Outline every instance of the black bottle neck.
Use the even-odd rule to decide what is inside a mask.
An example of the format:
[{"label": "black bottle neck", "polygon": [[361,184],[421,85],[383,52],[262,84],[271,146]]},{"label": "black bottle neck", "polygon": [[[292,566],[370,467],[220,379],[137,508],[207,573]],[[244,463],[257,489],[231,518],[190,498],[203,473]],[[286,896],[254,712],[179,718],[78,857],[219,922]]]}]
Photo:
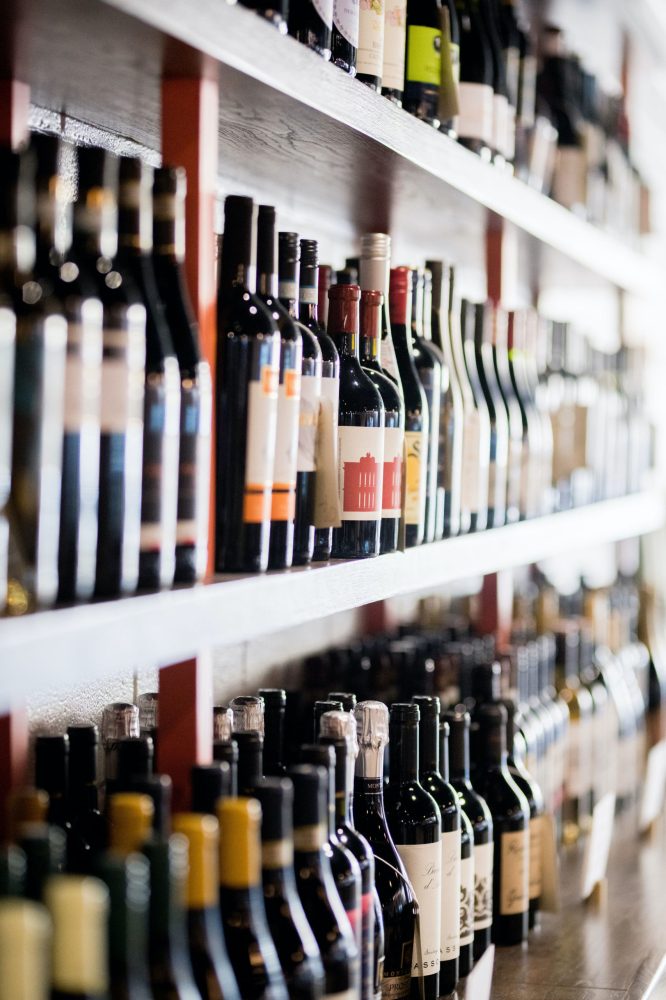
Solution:
[{"label": "black bottle neck", "polygon": [[435,714],[430,717],[422,711],[418,729],[418,735],[419,769],[420,773],[432,773],[439,772],[439,733],[438,718]]},{"label": "black bottle neck", "polygon": [[499,720],[490,724],[484,724],[480,729],[478,743],[480,768],[503,768],[507,764],[506,720]]},{"label": "black bottle neck", "polygon": [[449,769],[451,779],[469,781],[470,773],[469,730],[469,722],[464,723],[451,720],[450,724],[449,747]]},{"label": "black bottle neck", "polygon": [[155,256],[171,260],[175,263],[182,264],[185,259],[185,194],[178,191],[174,193],[156,193],[153,197],[153,252]]},{"label": "black bottle neck", "polygon": [[151,188],[145,177],[120,180],[118,195],[118,240],[119,254],[126,256],[138,256],[148,254],[152,251],[152,201]]},{"label": "black bottle neck", "polygon": [[248,291],[254,287],[253,248],[253,210],[249,199],[238,199],[238,206],[229,204],[232,199],[227,199],[225,206],[225,225],[222,246],[220,282],[220,293],[223,298],[229,295],[236,289]]},{"label": "black bottle neck", "polygon": [[390,721],[389,728],[390,762],[389,784],[397,785],[418,781],[419,763],[419,723],[399,721]]},{"label": "black bottle neck", "polygon": [[439,752],[439,771],[444,781],[448,782],[450,778],[449,749],[450,730],[447,730],[446,724],[440,720],[438,728]]},{"label": "black bottle neck", "polygon": [[238,763],[237,767],[238,783],[238,789],[241,796],[250,794],[262,777],[263,769],[263,752],[264,742],[262,737],[256,733],[234,733],[234,738],[238,745]]},{"label": "black bottle neck", "polygon": [[308,321],[312,323],[318,323],[318,292],[319,266],[301,261],[300,268],[299,299],[299,316],[302,321]]},{"label": "black bottle neck", "polygon": [[353,761],[347,749],[346,741],[322,737],[320,742],[324,745],[334,746],[335,752],[335,816],[336,826],[352,824],[353,767]]},{"label": "black bottle neck", "polygon": [[276,249],[275,210],[268,206],[260,206],[258,216],[257,243],[257,291],[259,295],[269,297],[276,298],[278,294],[278,289],[276,269]]},{"label": "black bottle neck", "polygon": [[424,298],[424,279],[423,274],[415,270],[412,274],[412,288],[411,321],[412,333],[414,337],[423,338]]}]

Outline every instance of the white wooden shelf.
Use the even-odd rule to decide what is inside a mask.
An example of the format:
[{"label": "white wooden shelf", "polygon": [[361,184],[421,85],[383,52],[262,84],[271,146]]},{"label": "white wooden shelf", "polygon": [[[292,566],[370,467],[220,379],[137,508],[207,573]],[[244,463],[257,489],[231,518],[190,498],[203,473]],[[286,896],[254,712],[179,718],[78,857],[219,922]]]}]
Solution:
[{"label": "white wooden shelf", "polygon": [[195,655],[200,649],[254,639],[279,630],[396,595],[423,591],[452,581],[525,564],[593,545],[650,533],[666,523],[666,500],[658,491],[637,494],[517,524],[364,561],[351,561],[251,576],[230,576],[202,586],[42,612],[0,622],[0,713],[42,687],[65,689],[151,664],[164,665]]}]

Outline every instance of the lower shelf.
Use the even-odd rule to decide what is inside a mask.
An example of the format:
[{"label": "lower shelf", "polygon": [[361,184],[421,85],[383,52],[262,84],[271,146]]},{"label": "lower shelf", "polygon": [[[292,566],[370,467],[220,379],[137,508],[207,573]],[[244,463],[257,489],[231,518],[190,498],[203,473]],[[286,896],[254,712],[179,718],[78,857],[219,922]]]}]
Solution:
[{"label": "lower shelf", "polygon": [[220,577],[204,585],[43,612],[0,622],[0,713],[19,703],[42,685],[64,689],[143,666],[162,666],[191,657],[207,647],[234,644],[397,595],[423,591],[458,580],[526,564],[593,545],[647,534],[665,525],[666,503],[661,493],[654,490],[512,525],[364,561],[340,562],[260,575]]}]

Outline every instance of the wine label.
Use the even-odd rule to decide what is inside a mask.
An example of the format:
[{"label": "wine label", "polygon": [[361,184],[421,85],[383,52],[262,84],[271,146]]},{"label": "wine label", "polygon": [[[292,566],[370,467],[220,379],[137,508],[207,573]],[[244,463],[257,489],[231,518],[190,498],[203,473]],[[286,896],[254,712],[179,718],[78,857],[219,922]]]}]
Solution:
[{"label": "wine label", "polygon": [[347,990],[333,994],[328,993],[323,996],[323,1000],[357,1000],[358,994],[357,989],[350,989],[352,990]]},{"label": "wine label", "polygon": [[297,468],[299,472],[314,472],[316,468],[316,442],[322,383],[321,374],[315,375],[304,375],[301,380],[300,407],[298,439],[298,449]]},{"label": "wine label", "polygon": [[460,112],[457,121],[457,128],[458,134],[461,138],[475,140],[491,145],[493,141],[493,91],[491,86],[484,84],[460,82],[458,92]]},{"label": "wine label", "polygon": [[411,975],[407,976],[393,976],[384,974],[381,985],[381,1000],[408,1000],[411,993]]},{"label": "wine label", "polygon": [[474,513],[479,511],[480,469],[479,439],[480,431],[478,414],[475,409],[467,413],[467,418],[464,424],[463,437],[463,451],[461,501],[463,507]]},{"label": "wine label", "polygon": [[196,543],[197,529],[197,486],[198,448],[200,417],[200,407],[199,388],[193,380],[188,379],[181,382],[181,415],[178,490],[178,503],[176,539],[178,545],[192,545]]},{"label": "wine label", "polygon": [[509,162],[514,160],[516,148],[516,116],[515,107],[508,103],[507,111],[506,146],[504,155]]},{"label": "wine label", "polygon": [[339,32],[351,46],[358,49],[359,41],[359,0],[333,0],[333,23]]},{"label": "wine label", "polygon": [[384,429],[384,462],[382,492],[382,518],[396,518],[401,516],[401,500],[404,445],[404,430],[400,428],[393,428],[389,427]]},{"label": "wine label", "polygon": [[493,883],[494,849],[492,840],[490,843],[475,845],[474,850],[474,930],[480,930],[488,927],[492,924],[493,902]]},{"label": "wine label", "polygon": [[381,516],[383,467],[384,431],[383,427],[349,427],[338,426],[338,493],[340,500],[341,520],[372,520]]},{"label": "wine label", "polygon": [[442,854],[441,841],[431,844],[409,845],[395,845],[404,865],[418,903],[419,910],[420,948],[415,947],[412,958],[412,978],[417,978],[423,975],[430,975],[438,971],[440,966],[441,916],[441,870]]},{"label": "wine label", "polygon": [[293,863],[293,847],[290,840],[279,840],[262,842],[261,849],[261,858],[262,868],[269,870],[275,870],[287,867]]},{"label": "wine label", "polygon": [[439,115],[441,120],[446,121],[455,118],[459,111],[458,94],[458,88],[460,68],[460,52],[459,45],[452,43],[451,36],[450,14],[446,6],[442,10],[441,67],[439,102]]},{"label": "wine label", "polygon": [[592,780],[590,765],[592,757],[591,734],[591,728],[588,721],[570,719],[567,749],[566,776],[566,794],[571,798],[581,798],[589,792]]},{"label": "wine label", "polygon": [[413,83],[422,83],[429,84],[439,87],[441,79],[441,46],[442,36],[441,29],[418,25],[409,25],[407,31],[407,58],[406,81]]},{"label": "wine label", "polygon": [[493,129],[492,148],[501,155],[505,157],[508,144],[508,99],[503,95],[493,94]]},{"label": "wine label", "polygon": [[280,299],[292,300],[295,301],[299,296],[299,292],[298,283],[294,281],[280,280],[278,284],[278,295]]},{"label": "wine label", "polygon": [[[143,419],[145,342],[136,345],[136,330],[133,336],[131,329],[115,328],[106,328],[103,333],[103,354],[101,384],[100,419],[102,433],[124,433],[130,421],[136,421],[141,427]],[[139,341],[143,341],[143,335],[141,330]]]},{"label": "wine label", "polygon": [[357,73],[373,77],[382,77],[384,47],[385,19],[384,0],[361,0],[359,15],[359,44],[356,67]]},{"label": "wine label", "polygon": [[404,86],[405,64],[406,20],[407,0],[385,0],[385,24],[382,81],[383,88],[394,90],[402,93]]},{"label": "wine label", "polygon": [[460,902],[461,898],[461,852],[460,829],[443,833],[441,841],[442,857],[442,904],[440,956],[441,961],[449,961],[458,957],[460,952],[461,924]]},{"label": "wine label", "polygon": [[322,529],[340,526],[340,503],[338,491],[338,417],[339,379],[324,377],[321,381],[321,393],[316,452],[316,464],[317,474],[315,478],[314,518],[315,528]]},{"label": "wine label", "polygon": [[373,997],[374,983],[374,930],[375,926],[373,892],[366,892],[361,897],[361,919],[360,934],[361,956],[361,997]]},{"label": "wine label", "polygon": [[270,506],[277,420],[279,369],[275,366],[266,364],[262,366],[260,379],[248,381],[248,409],[246,439],[245,489],[243,518],[246,523],[259,524],[270,519]]},{"label": "wine label", "polygon": [[538,899],[541,895],[542,877],[542,819],[539,815],[530,819],[529,834],[529,897],[530,901]]},{"label": "wine label", "polygon": [[586,205],[587,193],[587,164],[585,152],[582,148],[562,146],[558,147],[552,188],[552,196],[558,202],[568,208]]},{"label": "wine label", "polygon": [[333,14],[333,0],[311,0],[313,6],[328,29],[332,30]]},{"label": "wine label", "polygon": [[475,895],[475,876],[474,853],[470,857],[461,859],[460,898],[460,947],[466,946],[473,943],[475,923],[474,917]]},{"label": "wine label", "polygon": [[299,293],[299,302],[305,304],[318,304],[318,288],[315,286],[307,286],[301,285]]},{"label": "wine label", "polygon": [[520,77],[521,83],[518,116],[520,124],[523,128],[529,128],[534,124],[536,115],[536,91],[538,66],[536,57],[532,55],[525,55],[521,61],[521,72]]},{"label": "wine label", "polygon": [[144,402],[144,428],[140,547],[142,552],[159,550],[162,543],[162,527],[163,457],[166,420],[166,391],[162,375],[149,375],[146,384]]},{"label": "wine label", "polygon": [[520,54],[519,50],[516,46],[510,45],[504,49],[506,77],[508,96],[511,103],[514,107],[518,106],[520,74]]},{"label": "wine label", "polygon": [[294,828],[293,838],[294,850],[301,852],[314,852],[320,850],[326,842],[327,836],[326,828],[324,824],[316,824],[312,825],[300,826]]},{"label": "wine label", "polygon": [[[278,398],[275,461],[274,459],[271,510],[271,520],[284,521],[292,520],[295,515],[295,493],[297,461],[300,456],[300,421],[302,413],[301,396],[301,373],[293,368],[284,370],[283,380],[278,389]],[[315,401],[316,411],[313,416],[313,438],[316,434],[316,422],[318,418],[319,399]],[[314,464],[314,440],[312,446],[312,461]]]},{"label": "wine label", "polygon": [[405,507],[405,523],[409,525],[420,524],[424,522],[427,476],[427,433],[423,431],[405,431],[405,460],[406,466]]},{"label": "wine label", "polygon": [[528,909],[529,901],[529,830],[525,830],[506,833],[501,834],[500,861],[501,867],[499,880],[500,892],[499,911],[500,915],[514,915],[523,913]]}]

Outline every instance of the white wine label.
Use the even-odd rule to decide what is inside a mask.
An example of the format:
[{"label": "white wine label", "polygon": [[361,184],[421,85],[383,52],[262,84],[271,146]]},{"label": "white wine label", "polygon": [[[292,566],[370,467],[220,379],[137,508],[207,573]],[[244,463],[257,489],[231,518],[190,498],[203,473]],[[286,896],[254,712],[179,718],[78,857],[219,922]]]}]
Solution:
[{"label": "white wine label", "polygon": [[406,44],[406,14],[407,0],[386,0],[385,13],[384,53],[383,58],[382,87],[402,92],[404,88],[405,56]]},{"label": "white wine label", "polygon": [[342,520],[370,520],[381,517],[382,489],[384,450],[384,428],[358,427],[338,426],[338,494],[340,499],[341,515]]},{"label": "white wine label", "polygon": [[522,127],[529,128],[534,124],[536,111],[536,85],[538,68],[536,56],[527,55],[522,58],[522,82],[520,107],[518,111],[519,120]]},{"label": "white wine label", "polygon": [[449,961],[459,957],[461,934],[461,913],[460,909],[461,891],[461,852],[460,829],[443,833],[441,841],[442,853],[442,915],[440,956],[442,961]]},{"label": "white wine label", "polygon": [[316,451],[316,467],[314,509],[314,522],[316,528],[338,527],[341,523],[340,514],[340,504],[337,485],[338,481],[338,413],[339,379],[333,378],[322,378],[321,398]]},{"label": "white wine label", "polygon": [[104,357],[102,365],[100,411],[100,422],[102,434],[125,433],[129,416],[129,405],[132,376],[125,357],[127,338],[126,332],[121,330],[105,330],[104,335]]},{"label": "white wine label", "polygon": [[277,419],[279,373],[278,367],[270,365],[263,365],[260,380],[251,380],[248,384],[248,406],[246,448],[245,489],[243,518],[246,523],[262,523],[270,518],[270,495],[274,461]]},{"label": "white wine label", "polygon": [[592,763],[591,728],[589,720],[582,721],[571,719],[569,727],[568,742],[568,750],[566,770],[566,793],[571,798],[580,798],[587,794],[591,786],[592,776]]},{"label": "white wine label", "polygon": [[558,148],[553,179],[552,196],[558,202],[568,208],[586,205],[587,163],[585,152],[582,148],[562,146]]},{"label": "white wine label", "polygon": [[492,840],[491,843],[475,845],[474,851],[475,886],[474,893],[474,930],[480,930],[488,927],[492,924],[493,902],[493,883],[494,849]]},{"label": "white wine label", "polygon": [[475,887],[475,876],[474,853],[468,857],[461,860],[460,899],[460,948],[472,943],[474,938],[474,930],[475,926],[474,915]]},{"label": "white wine label", "polygon": [[499,908],[500,915],[514,915],[523,913],[528,909],[529,901],[529,832],[527,828],[525,830],[506,833],[501,834],[501,845],[500,862],[501,866],[499,883],[500,887],[500,895]]},{"label": "white wine label", "polygon": [[287,369],[278,390],[278,403],[275,458],[274,463],[271,510],[271,520],[291,520],[295,513],[295,492],[299,436],[299,423],[301,400],[301,373],[295,369]]},{"label": "white wine label", "polygon": [[312,0],[312,4],[324,23],[328,28],[329,30],[332,29],[333,11],[333,0]]},{"label": "white wine label", "polygon": [[296,300],[298,297],[298,286],[297,282],[284,280],[279,281],[278,290],[279,299]]},{"label": "white wine label", "polygon": [[492,148],[502,156],[506,156],[508,125],[508,99],[503,95],[493,94],[493,131]]},{"label": "white wine label", "polygon": [[538,899],[541,895],[542,875],[542,819],[539,815],[530,819],[529,834],[529,897],[530,901]]},{"label": "white wine label", "polygon": [[299,294],[299,302],[306,304],[318,304],[318,289],[314,286],[301,286]]},{"label": "white wine label", "polygon": [[474,513],[479,511],[479,476],[480,468],[479,445],[479,421],[478,414],[475,409],[466,415],[463,432],[462,490],[461,497],[462,506]]},{"label": "white wine label", "polygon": [[516,133],[516,117],[515,108],[509,103],[507,110],[506,148],[504,155],[508,161],[513,161],[515,155]]},{"label": "white wine label", "polygon": [[493,138],[493,91],[491,86],[484,84],[461,82],[459,86],[459,106],[460,110],[457,122],[457,130],[460,137],[466,139],[477,140],[492,146]]},{"label": "white wine label", "polygon": [[316,468],[316,441],[321,395],[321,388],[322,382],[321,375],[308,375],[301,378],[300,408],[298,442],[298,455],[297,468],[299,472],[314,472]]},{"label": "white wine label", "polygon": [[440,966],[441,916],[441,863],[442,859],[441,842],[432,844],[410,845],[395,845],[404,865],[418,903],[420,918],[420,950],[415,946],[412,960],[412,978],[432,974],[438,971]]},{"label": "white wine label", "polygon": [[384,44],[384,27],[385,19],[384,0],[361,0],[359,16],[359,47],[357,57],[356,73],[374,77],[382,78]]},{"label": "white wine label", "polygon": [[427,474],[427,433],[423,431],[405,431],[405,453],[406,475],[405,502],[405,523],[409,525],[417,525],[423,523],[425,515],[425,509]]},{"label": "white wine label", "polygon": [[382,518],[396,518],[401,516],[401,499],[404,444],[404,430],[400,428],[384,428],[384,463],[382,493]]},{"label": "white wine label", "polygon": [[294,828],[293,838],[294,850],[301,852],[312,852],[320,850],[326,842],[327,838],[327,834],[326,827],[322,824],[314,824]]},{"label": "white wine label", "polygon": [[353,47],[357,48],[359,43],[359,0],[334,0],[333,5],[333,21],[334,25],[340,33]]},{"label": "white wine label", "polygon": [[284,868],[290,866],[293,862],[293,846],[291,840],[279,840],[262,842],[261,849],[261,863],[263,869],[274,870]]}]

